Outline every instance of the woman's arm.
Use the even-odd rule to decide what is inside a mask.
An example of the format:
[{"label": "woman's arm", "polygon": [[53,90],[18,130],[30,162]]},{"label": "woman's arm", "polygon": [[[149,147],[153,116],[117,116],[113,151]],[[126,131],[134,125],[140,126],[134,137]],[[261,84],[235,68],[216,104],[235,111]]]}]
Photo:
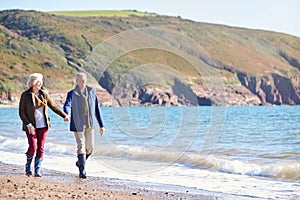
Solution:
[{"label": "woman's arm", "polygon": [[26,100],[25,93],[22,93],[19,104],[19,114],[21,121],[22,119],[23,124],[27,125],[31,123],[27,116],[26,111]]},{"label": "woman's arm", "polygon": [[64,118],[67,117],[67,114],[62,110],[61,109],[52,99],[49,95],[50,94],[45,94],[47,95],[46,100],[47,98],[47,104],[51,109],[54,112]]}]

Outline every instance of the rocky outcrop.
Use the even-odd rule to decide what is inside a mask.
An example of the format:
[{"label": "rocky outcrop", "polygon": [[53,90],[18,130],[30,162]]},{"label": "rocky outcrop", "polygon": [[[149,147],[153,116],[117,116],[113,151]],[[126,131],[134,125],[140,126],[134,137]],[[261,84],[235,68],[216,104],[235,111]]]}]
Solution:
[{"label": "rocky outcrop", "polygon": [[174,85],[172,89],[173,89],[174,93],[178,98],[178,103],[182,105],[186,105],[193,106],[199,105],[198,97],[195,92],[191,89],[192,88],[178,79],[174,79]]},{"label": "rocky outcrop", "polygon": [[261,102],[258,96],[254,94],[248,89],[242,85],[232,85],[224,86],[221,91],[215,91],[211,94],[204,84],[196,84],[191,87],[192,89],[197,95],[199,105],[206,105],[204,106],[217,105],[228,106],[233,105],[238,106],[257,105],[261,105]]},{"label": "rocky outcrop", "polygon": [[291,80],[285,77],[281,76],[277,74],[273,74],[270,76],[266,76],[259,78],[255,76],[250,76],[244,73],[238,73],[237,76],[243,86],[244,86],[248,89],[254,94],[258,96],[260,100],[262,105],[267,105],[271,104],[276,105],[296,105],[300,104],[300,90],[295,87],[291,82]]},{"label": "rocky outcrop", "polygon": [[[193,91],[192,87],[175,78],[173,86],[154,84],[147,84],[140,86],[142,87],[132,89],[131,87],[127,87],[124,85],[118,88],[108,88],[111,90],[114,101],[117,105],[122,106],[179,106],[183,105],[187,106],[208,105],[212,105],[211,99],[203,96],[199,96]],[[102,83],[109,83],[103,77],[101,80]],[[109,75],[105,77],[110,77]]]},{"label": "rocky outcrop", "polygon": [[276,104],[277,103],[288,105],[299,105],[300,103],[300,91],[298,87],[298,90],[293,86],[290,79],[287,78],[276,74],[272,74],[273,79],[276,90],[274,90],[277,94],[277,98],[276,98],[274,103]]},{"label": "rocky outcrop", "polygon": [[196,84],[190,85],[175,77],[173,86],[168,85],[148,84],[142,86],[138,88],[132,88],[125,84],[119,88],[115,88],[113,84],[112,77],[108,72],[105,72],[101,78],[100,83],[112,96],[115,101],[115,105],[124,106],[150,106],[154,105],[159,106],[177,106],[182,105],[189,106],[206,105],[204,106],[219,105],[300,105],[300,90],[293,85],[290,79],[276,74],[260,77],[249,75],[245,73],[239,72],[236,73],[237,78],[240,82],[240,84],[230,85],[226,85],[222,88],[222,91],[214,91],[211,93],[204,84]]},{"label": "rocky outcrop", "polygon": [[144,86],[138,90],[135,94],[135,96],[139,101],[142,105],[153,105],[168,106],[175,105],[175,106],[179,105],[178,101],[178,97],[174,94],[171,88],[167,86],[158,86],[160,87],[153,85],[146,85],[148,86]]}]

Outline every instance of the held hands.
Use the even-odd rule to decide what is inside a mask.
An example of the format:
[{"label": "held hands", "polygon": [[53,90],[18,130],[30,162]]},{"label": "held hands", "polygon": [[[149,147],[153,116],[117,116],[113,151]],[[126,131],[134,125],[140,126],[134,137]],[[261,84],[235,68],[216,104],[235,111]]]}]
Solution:
[{"label": "held hands", "polygon": [[70,121],[70,115],[66,115],[65,119],[64,117],[64,122],[66,122]]},{"label": "held hands", "polygon": [[[102,127],[100,129],[100,135],[103,136],[105,131],[105,129],[106,128]],[[70,121],[70,115],[66,115],[66,117],[64,119],[65,123],[66,122]],[[30,131],[29,130],[29,132],[30,132]]]},{"label": "held hands", "polygon": [[102,127],[100,129],[100,135],[103,136],[104,135],[105,129],[106,128]]}]

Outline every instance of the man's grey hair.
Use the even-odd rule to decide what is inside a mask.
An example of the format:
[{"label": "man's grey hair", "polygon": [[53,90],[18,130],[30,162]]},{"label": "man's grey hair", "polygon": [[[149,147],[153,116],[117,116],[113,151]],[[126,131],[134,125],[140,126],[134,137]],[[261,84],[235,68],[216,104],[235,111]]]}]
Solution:
[{"label": "man's grey hair", "polygon": [[86,81],[87,81],[87,75],[84,73],[82,72],[80,72],[75,75],[76,80],[80,77],[81,78]]}]

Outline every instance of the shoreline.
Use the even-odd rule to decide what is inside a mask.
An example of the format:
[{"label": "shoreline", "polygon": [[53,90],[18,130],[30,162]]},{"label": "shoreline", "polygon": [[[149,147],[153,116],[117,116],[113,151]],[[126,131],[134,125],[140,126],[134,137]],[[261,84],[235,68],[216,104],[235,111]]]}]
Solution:
[{"label": "shoreline", "polygon": [[25,176],[23,172],[23,166],[8,164],[6,164],[0,161],[0,181],[1,185],[0,194],[0,199],[59,199],[98,199],[129,200],[127,199],[136,200],[142,200],[185,199],[210,200],[222,199],[221,196],[206,194],[192,194],[187,191],[185,193],[181,192],[175,192],[165,191],[162,187],[160,191],[154,190],[148,190],[137,184],[129,186],[127,182],[120,180],[112,180],[108,178],[100,177],[87,177],[87,179],[79,179],[76,174],[62,172],[51,170],[43,169],[43,177],[39,178]]},{"label": "shoreline", "polygon": [[18,108],[18,105],[16,104],[0,104],[0,108]]}]

